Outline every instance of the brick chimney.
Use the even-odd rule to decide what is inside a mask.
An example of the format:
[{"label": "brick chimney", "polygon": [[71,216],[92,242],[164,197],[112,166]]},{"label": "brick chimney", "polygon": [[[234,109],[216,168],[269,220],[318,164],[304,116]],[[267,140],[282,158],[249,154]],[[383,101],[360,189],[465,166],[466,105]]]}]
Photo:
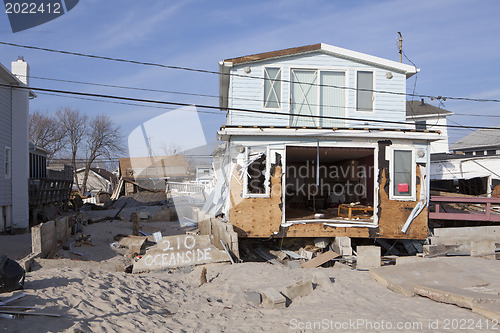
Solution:
[{"label": "brick chimney", "polygon": [[19,56],[17,60],[11,63],[11,72],[22,82],[26,85],[29,86],[29,82],[30,68],[27,62],[25,62],[23,57]]}]

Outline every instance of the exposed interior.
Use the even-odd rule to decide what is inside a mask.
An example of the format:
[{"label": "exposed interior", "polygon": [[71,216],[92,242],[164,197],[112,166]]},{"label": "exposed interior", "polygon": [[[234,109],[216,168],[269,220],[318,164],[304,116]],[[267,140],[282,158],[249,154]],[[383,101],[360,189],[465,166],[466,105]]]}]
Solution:
[{"label": "exposed interior", "polygon": [[312,220],[336,220],[356,222],[373,222],[374,190],[374,148],[314,147],[288,146],[286,151],[285,206],[285,221]]}]

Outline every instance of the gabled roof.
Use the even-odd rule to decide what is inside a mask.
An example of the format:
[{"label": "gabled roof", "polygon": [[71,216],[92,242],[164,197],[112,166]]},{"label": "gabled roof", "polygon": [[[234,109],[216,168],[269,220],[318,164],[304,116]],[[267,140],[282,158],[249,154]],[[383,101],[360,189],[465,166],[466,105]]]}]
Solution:
[{"label": "gabled roof", "polygon": [[381,67],[400,72],[405,73],[407,78],[410,77],[419,71],[416,67],[409,65],[386,59],[362,53],[322,43],[315,44],[297,47],[274,51],[232,58],[224,60],[225,65],[226,64],[238,65],[271,59],[315,52],[322,52],[341,58],[343,58]]},{"label": "gabled roof", "polygon": [[452,112],[423,102],[423,100],[420,101],[416,100],[406,101],[406,118],[417,117],[432,116],[437,115],[441,116],[442,115],[447,116],[453,114]]},{"label": "gabled roof", "polygon": [[[92,167],[92,168],[89,169],[94,173],[98,175],[111,183],[117,183],[117,177],[112,173],[105,169]],[[77,170],[77,174],[78,173],[84,172],[85,168],[81,168]]]},{"label": "gabled roof", "polygon": [[483,148],[490,147],[500,146],[500,126],[492,127],[495,129],[481,129],[477,130],[461,139],[455,143],[451,144],[450,147],[451,150],[465,150],[483,147]]}]

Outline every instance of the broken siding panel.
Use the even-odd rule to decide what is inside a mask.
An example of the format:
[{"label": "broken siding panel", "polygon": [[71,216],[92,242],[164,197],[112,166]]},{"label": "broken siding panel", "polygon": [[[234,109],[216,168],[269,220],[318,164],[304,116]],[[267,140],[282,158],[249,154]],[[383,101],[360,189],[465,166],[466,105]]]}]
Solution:
[{"label": "broken siding panel", "polygon": [[[282,73],[282,100],[282,107],[278,109],[264,109],[268,111],[284,112],[289,113],[290,107],[290,83],[286,82],[291,80],[290,69],[312,69],[346,71],[346,86],[356,88],[356,72],[359,70],[375,72],[374,90],[392,91],[402,93],[406,92],[406,75],[391,71],[393,76],[390,80],[386,76],[388,70],[349,60],[339,58],[321,53],[307,54],[275,59],[236,66],[231,69],[231,73],[241,75],[231,77],[231,95],[230,106],[234,108],[243,108],[255,110],[263,110],[264,81],[253,78],[247,78],[243,76],[263,77],[263,67],[281,67]],[[364,113],[355,111],[356,90],[346,90],[346,116],[355,118],[388,120],[395,121],[405,121],[406,109],[405,95],[383,94],[375,94],[375,112]],[[254,114],[234,111],[230,111],[230,115],[228,125],[252,125],[285,126],[289,125],[288,117],[262,114],[256,118]],[[250,67],[251,72],[247,75],[242,69],[246,66]],[[352,122],[349,126],[367,126],[358,122]],[[384,124],[377,127],[395,127],[399,125]]]},{"label": "broken siding panel", "polygon": [[[12,147],[12,124],[11,93],[11,89],[6,87],[0,87],[0,206],[11,205],[12,203],[12,195],[11,180],[5,178],[5,147]],[[5,84],[8,83],[0,79],[1,84]]]}]

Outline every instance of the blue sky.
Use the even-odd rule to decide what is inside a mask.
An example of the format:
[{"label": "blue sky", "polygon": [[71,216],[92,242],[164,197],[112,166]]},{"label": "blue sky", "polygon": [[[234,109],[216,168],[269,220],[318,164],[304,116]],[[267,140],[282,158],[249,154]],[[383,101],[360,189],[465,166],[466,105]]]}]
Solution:
[{"label": "blue sky", "polygon": [[[500,98],[500,67],[498,63],[500,51],[500,1],[429,0],[415,1],[392,0],[382,1],[334,1],[324,0],[250,1],[82,0],[72,11],[50,22],[22,32],[12,33],[5,12],[0,14],[0,41],[165,64],[218,71],[218,60],[244,55],[321,42],[397,61],[396,31],[403,32],[405,53],[421,70],[417,77],[416,92],[431,95]],[[21,54],[30,63],[32,76],[214,95],[218,95],[218,76],[214,75],[120,63],[17,48],[0,45],[0,62],[7,66]],[[103,113],[112,117],[121,127],[125,136],[142,123],[163,114],[166,110],[91,101],[41,94],[30,103],[31,110],[53,111],[61,107],[70,106],[90,114]],[[99,87],[32,79],[32,86],[182,102],[218,105],[218,98],[200,97]],[[460,114],[498,115],[500,104],[445,101],[444,108]],[[225,121],[224,115],[200,114],[207,141],[215,141],[216,131]],[[452,124],[487,126],[500,125],[500,118],[455,115],[450,118]],[[451,142],[471,132],[466,129],[450,130]],[[407,82],[409,88],[413,88],[414,77]]]}]

